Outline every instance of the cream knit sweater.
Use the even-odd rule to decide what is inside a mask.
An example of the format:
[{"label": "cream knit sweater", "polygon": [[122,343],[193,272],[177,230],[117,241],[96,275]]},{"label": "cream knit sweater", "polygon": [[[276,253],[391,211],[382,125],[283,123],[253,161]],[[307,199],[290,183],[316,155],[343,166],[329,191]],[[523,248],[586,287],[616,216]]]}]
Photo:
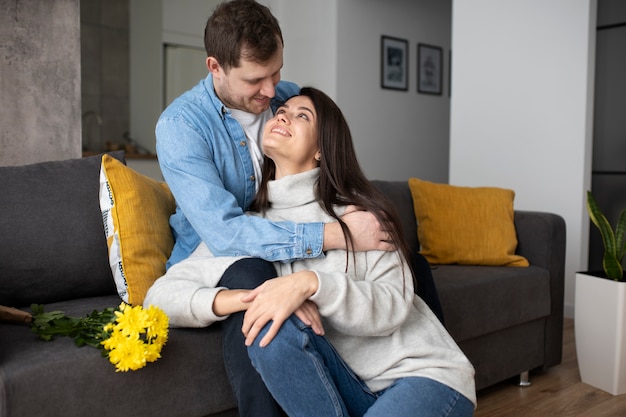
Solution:
[{"label": "cream knit sweater", "polygon": [[[319,290],[310,298],[318,307],[323,318],[326,335],[341,356],[374,393],[387,387],[399,378],[415,376],[426,377],[440,382],[456,390],[476,404],[473,367],[434,314],[420,298],[414,294],[410,271],[395,252],[376,251],[351,253],[347,256],[346,251],[336,250],[326,252],[324,257],[287,263],[275,263],[279,276],[302,270],[313,270],[319,278]],[[239,258],[229,257],[213,257],[205,245],[201,245],[190,258],[170,268],[165,276],[156,281],[146,297],[145,305],[154,304],[161,306],[170,317],[170,321],[174,326],[200,327],[225,318],[214,315],[210,308],[217,291],[216,285],[226,268]],[[319,169],[314,170],[270,182],[271,209],[264,216],[274,221],[327,222],[333,221],[320,207],[314,197],[314,185],[319,175]]]}]

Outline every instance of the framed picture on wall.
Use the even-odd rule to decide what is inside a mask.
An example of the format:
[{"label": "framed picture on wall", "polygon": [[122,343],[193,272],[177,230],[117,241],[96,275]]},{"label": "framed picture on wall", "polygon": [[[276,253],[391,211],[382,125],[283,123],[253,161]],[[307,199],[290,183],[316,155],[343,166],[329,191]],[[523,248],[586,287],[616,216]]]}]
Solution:
[{"label": "framed picture on wall", "polygon": [[417,58],[418,74],[417,80],[418,88],[418,92],[428,94],[441,95],[443,87],[443,51],[441,47],[423,44],[418,44]]},{"label": "framed picture on wall", "polygon": [[381,38],[381,88],[408,91],[408,41],[406,40],[383,35]]}]

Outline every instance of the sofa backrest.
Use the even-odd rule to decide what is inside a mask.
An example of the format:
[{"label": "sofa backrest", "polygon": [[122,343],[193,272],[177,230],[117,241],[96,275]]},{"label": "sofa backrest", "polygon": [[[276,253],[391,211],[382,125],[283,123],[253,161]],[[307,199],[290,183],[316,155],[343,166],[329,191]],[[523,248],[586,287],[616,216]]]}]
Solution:
[{"label": "sofa backrest", "polygon": [[417,225],[415,216],[412,196],[407,181],[394,181],[374,180],[373,182],[390,200],[398,213],[406,239],[412,252],[417,252],[419,249],[419,244],[417,232]]},{"label": "sofa backrest", "polygon": [[[60,161],[53,161],[21,166],[0,167],[0,294],[0,305],[19,307],[28,306],[32,303],[47,303],[78,298],[116,293],[107,254],[107,248],[99,203],[99,177],[101,162],[101,154],[90,157]],[[123,161],[123,152],[113,152],[113,156]]]},{"label": "sofa backrest", "polygon": [[[3,238],[0,248],[0,305],[24,307],[34,303],[47,303],[84,297],[115,294],[116,290],[108,261],[107,248],[98,197],[101,155],[77,159],[45,162],[30,165],[0,168],[0,234]],[[400,218],[406,238],[412,251],[417,251],[419,247],[412,198],[407,181],[385,181],[377,180],[373,183],[390,199]],[[123,152],[112,152],[113,156],[124,162]]]}]

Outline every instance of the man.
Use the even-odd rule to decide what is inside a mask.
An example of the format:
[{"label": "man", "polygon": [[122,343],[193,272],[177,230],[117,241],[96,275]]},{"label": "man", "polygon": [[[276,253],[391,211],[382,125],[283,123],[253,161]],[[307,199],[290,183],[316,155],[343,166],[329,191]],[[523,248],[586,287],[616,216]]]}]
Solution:
[{"label": "man", "polygon": [[[280,72],[283,65],[283,40],[279,24],[268,8],[250,0],[236,0],[220,4],[209,18],[205,30],[208,76],[193,88],[174,101],[162,114],[156,126],[157,152],[162,173],[177,202],[177,209],[170,222],[175,238],[175,244],[167,268],[188,258],[202,241],[215,256],[247,255],[253,257],[236,263],[223,274],[220,285],[224,287],[252,289],[267,279],[275,277],[276,273],[270,262],[317,257],[325,250],[347,247],[339,223],[274,223],[259,217],[243,215],[255,196],[260,178],[262,155],[260,140],[263,127],[275,108],[300,90],[294,83],[280,82]],[[236,313],[223,320],[225,365],[237,400],[240,416],[284,416],[250,363],[241,330],[244,313]],[[387,236],[371,213],[355,210],[343,217],[354,236],[357,250],[392,249],[386,241]]]}]

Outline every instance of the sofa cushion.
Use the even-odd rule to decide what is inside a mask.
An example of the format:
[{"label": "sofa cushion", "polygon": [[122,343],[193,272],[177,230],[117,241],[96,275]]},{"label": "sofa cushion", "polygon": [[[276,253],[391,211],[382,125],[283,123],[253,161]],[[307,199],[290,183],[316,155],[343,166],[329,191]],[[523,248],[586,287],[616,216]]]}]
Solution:
[{"label": "sofa cushion", "polygon": [[[219,325],[201,329],[170,329],[167,343],[163,348],[160,359],[137,371],[117,372],[108,359],[102,357],[100,350],[87,346],[77,347],[71,338],[61,337],[49,342],[40,340],[27,326],[0,323],[0,414],[15,417],[50,416],[133,416],[167,417],[178,416],[204,416],[230,409],[236,405],[224,366],[222,352],[222,334]],[[60,310],[71,316],[81,317],[94,311],[119,306],[119,298],[113,290],[112,295],[66,301],[45,305],[45,312]]]},{"label": "sofa cushion", "polygon": [[[107,249],[98,201],[99,176],[101,155],[61,161],[53,161],[21,166],[0,167],[0,234],[4,242],[0,245],[0,305],[15,306],[26,306],[32,303],[44,303],[114,293],[114,287],[106,256]],[[123,160],[123,152],[115,153],[116,158]]]},{"label": "sofa cushion", "polygon": [[550,288],[550,275],[547,269],[531,265],[527,268],[512,268],[496,266],[438,265],[432,271],[446,321],[446,327],[457,342],[464,341],[512,327],[540,318],[549,316],[551,311]]},{"label": "sofa cushion", "polygon": [[102,158],[102,167],[100,179],[100,203],[109,253],[109,260],[118,293],[124,302],[134,305],[141,305],[147,291],[154,281],[165,273],[165,265],[173,246],[173,237],[169,224],[169,218],[176,208],[175,201],[166,184],[147,177],[105,154]]},{"label": "sofa cushion", "polygon": [[414,203],[414,210],[417,221],[419,241],[421,245],[421,252],[431,264],[499,265],[514,266],[528,266],[528,261],[523,257],[515,254],[517,240],[514,222],[513,191],[494,187],[461,187],[424,181],[411,177],[409,184]]}]

